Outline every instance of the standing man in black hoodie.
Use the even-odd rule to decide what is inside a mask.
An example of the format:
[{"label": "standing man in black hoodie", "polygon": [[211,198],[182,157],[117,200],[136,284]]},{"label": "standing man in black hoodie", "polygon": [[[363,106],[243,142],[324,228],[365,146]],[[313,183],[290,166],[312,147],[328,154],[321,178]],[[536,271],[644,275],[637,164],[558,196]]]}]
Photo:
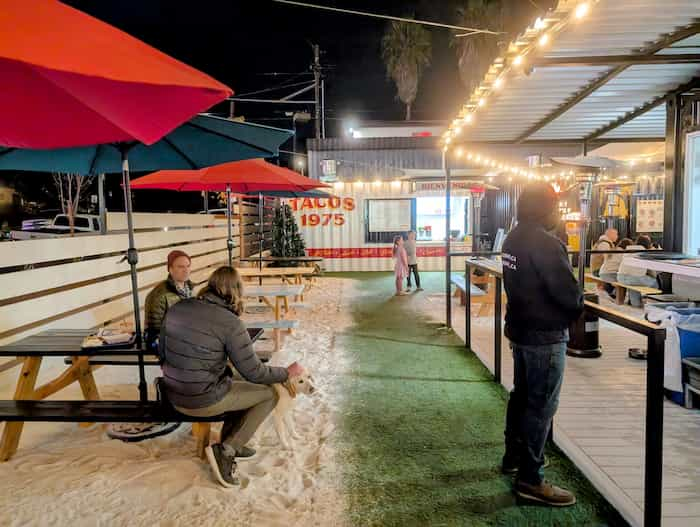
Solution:
[{"label": "standing man in black hoodie", "polygon": [[506,417],[505,448],[502,469],[504,473],[517,473],[514,492],[521,497],[555,506],[573,505],[577,500],[572,493],[544,481],[544,448],[557,407],[563,377],[569,324],[581,315],[583,307],[583,297],[569,261],[564,245],[554,232],[559,221],[556,193],[548,183],[528,185],[518,200],[517,225],[505,240],[502,257],[504,284],[508,299],[505,332],[511,343],[514,360],[514,388],[510,395]]}]

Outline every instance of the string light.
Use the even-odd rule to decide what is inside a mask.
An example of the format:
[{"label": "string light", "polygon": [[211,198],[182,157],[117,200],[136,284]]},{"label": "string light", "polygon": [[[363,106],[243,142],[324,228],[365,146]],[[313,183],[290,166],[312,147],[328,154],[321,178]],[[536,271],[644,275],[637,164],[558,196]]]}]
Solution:
[{"label": "string light", "polygon": [[382,181],[380,180],[376,180],[373,182],[374,186],[380,186],[382,183]]},{"label": "string light", "polygon": [[589,4],[587,2],[583,2],[576,7],[574,14],[575,14],[575,18],[580,20],[581,19],[585,17],[588,13],[590,8]]},{"label": "string light", "polygon": [[457,148],[455,152],[457,158],[461,158],[463,154],[463,150],[460,146],[460,148]]},{"label": "string light", "polygon": [[392,183],[391,182],[393,188],[397,188],[401,187],[401,181],[399,180],[393,180]]},{"label": "string light", "polygon": [[[464,106],[464,116],[460,123],[458,119],[453,122],[445,137],[445,144],[449,144],[450,138],[462,131],[462,124],[471,124],[476,109],[484,107],[487,101],[487,94],[501,90],[504,84],[510,69],[524,65],[527,59],[527,55],[536,47],[545,47],[552,42],[554,35],[551,31],[545,32],[551,22],[544,18],[539,17],[535,19],[533,27],[528,29],[514,41],[511,41],[507,47],[506,52],[511,58],[501,56],[496,58],[487,72],[487,78],[482,85],[477,86],[469,100]],[[591,12],[594,2],[587,0],[579,0],[575,3],[571,1],[572,6],[566,9],[569,17],[556,25],[556,31],[560,31],[565,25],[584,19]],[[642,158],[640,162],[646,160]]]}]

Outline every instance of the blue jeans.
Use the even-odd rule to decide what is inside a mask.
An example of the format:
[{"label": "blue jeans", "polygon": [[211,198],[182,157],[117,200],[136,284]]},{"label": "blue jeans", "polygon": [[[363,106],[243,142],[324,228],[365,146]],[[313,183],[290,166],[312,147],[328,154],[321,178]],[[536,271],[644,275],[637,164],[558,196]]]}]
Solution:
[{"label": "blue jeans", "polygon": [[518,479],[526,483],[537,485],[543,481],[544,447],[549,434],[553,417],[557,410],[565,365],[566,349],[566,342],[544,345],[525,345],[511,344],[514,358],[514,387],[509,399],[506,418],[505,440],[506,448],[505,458],[517,461],[519,468]]},{"label": "blue jeans", "polygon": [[[651,287],[656,288],[658,285],[657,278],[647,275],[638,276],[622,274],[618,274],[618,281],[623,284],[627,285]],[[628,290],[628,296],[631,305],[635,307],[641,307],[643,306],[641,293],[634,291]]]}]

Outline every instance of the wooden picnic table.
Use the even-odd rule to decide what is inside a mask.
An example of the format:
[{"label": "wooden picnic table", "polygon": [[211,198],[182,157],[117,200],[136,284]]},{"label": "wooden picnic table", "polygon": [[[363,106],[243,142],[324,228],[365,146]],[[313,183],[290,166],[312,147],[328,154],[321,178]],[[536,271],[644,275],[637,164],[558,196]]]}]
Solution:
[{"label": "wooden picnic table", "polygon": [[[243,296],[250,298],[262,298],[264,302],[274,309],[275,313],[275,320],[278,321],[282,319],[282,306],[286,314],[289,310],[289,298],[293,297],[296,298],[303,296],[304,285],[298,284],[267,284],[261,285],[245,284],[243,290]],[[274,303],[269,299],[274,298]]]},{"label": "wooden picnic table", "polygon": [[266,329],[272,329],[274,338],[274,351],[279,351],[281,339],[280,338],[280,331],[284,329],[290,332],[297,326],[298,321],[290,320],[285,320],[285,315],[289,313],[289,297],[297,298],[302,297],[305,285],[276,284],[252,285],[245,284],[243,290],[243,295],[248,298],[260,298],[269,306],[274,309],[274,321],[256,326],[256,322],[249,322],[250,327],[260,327]]},{"label": "wooden picnic table", "polygon": [[[83,339],[95,331],[83,329],[67,329],[65,330],[48,330],[0,347],[0,357],[17,357],[23,360],[22,366],[17,382],[13,400],[42,400],[76,382],[79,383],[84,399],[97,401],[101,398],[92,372],[102,365],[90,363],[91,357],[113,357],[133,358],[139,351],[134,345],[122,347],[96,348],[82,348]],[[6,461],[16,452],[25,422],[19,421],[5,422],[0,444],[0,461]],[[59,376],[36,388],[36,382],[44,357],[60,357],[69,357],[71,363]],[[256,340],[262,332],[260,329],[248,329],[251,339]],[[145,357],[153,357],[152,353],[145,351]],[[130,361],[123,364],[132,364]]]},{"label": "wooden picnic table", "polygon": [[284,257],[266,256],[261,258],[249,257],[238,259],[242,262],[256,263],[260,261],[270,263],[298,262],[303,263],[318,263],[323,261],[324,259],[321,257],[304,256],[298,257]]}]

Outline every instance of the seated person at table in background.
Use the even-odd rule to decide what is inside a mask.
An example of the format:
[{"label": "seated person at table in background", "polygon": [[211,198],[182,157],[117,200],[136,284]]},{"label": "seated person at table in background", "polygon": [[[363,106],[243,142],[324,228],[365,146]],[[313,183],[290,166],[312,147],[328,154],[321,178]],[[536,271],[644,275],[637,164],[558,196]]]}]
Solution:
[{"label": "seated person at table in background", "polygon": [[526,187],[518,199],[517,208],[518,223],[505,240],[502,252],[504,286],[508,299],[506,313],[505,335],[510,340],[514,362],[514,386],[508,401],[505,432],[505,451],[501,469],[503,473],[517,475],[513,490],[518,496],[553,506],[572,506],[577,500],[571,492],[548,483],[544,478],[544,447],[557,409],[564,372],[569,325],[580,316],[583,309],[583,297],[569,261],[565,246],[554,233],[559,219],[557,194],[549,184],[535,183]]},{"label": "seated person at table in background", "polygon": [[[653,288],[658,288],[658,282],[655,274],[641,267],[629,265],[629,258],[633,258],[634,255],[623,256],[621,264],[620,264],[617,277],[619,282],[626,285],[650,287]],[[640,251],[649,250],[653,247],[650,237],[646,235],[639,235],[636,240],[635,244],[627,247],[626,251]],[[641,292],[628,290],[628,295],[629,303],[635,307],[643,307]]]},{"label": "seated person at table in background", "polygon": [[145,306],[145,341],[149,349],[157,349],[157,341],[163,321],[168,309],[183,299],[191,298],[193,294],[193,285],[190,280],[191,258],[186,252],[175,250],[169,253],[167,257],[168,278],[155,287],[147,296]]},{"label": "seated person at table in background", "polygon": [[395,282],[396,296],[402,296],[407,294],[403,289],[403,279],[407,277],[409,272],[408,265],[408,257],[404,245],[404,238],[400,235],[396,235],[393,240],[393,245],[392,254],[394,261]]},{"label": "seated person at table in background", "polygon": [[416,291],[423,291],[421,285],[417,262],[416,243],[416,231],[410,231],[407,235],[407,239],[404,244],[404,248],[407,254],[408,271],[407,282],[407,291],[410,291],[412,286],[411,277],[411,273],[413,273],[416,285]]},{"label": "seated person at table in background", "polygon": [[[618,271],[623,259],[623,254],[608,254],[600,269],[599,276],[602,279],[611,282],[618,282]],[[620,241],[616,247],[621,252],[625,250],[634,243],[631,239],[625,238]],[[612,290],[605,289],[612,298],[615,298],[615,287],[609,286]]]},{"label": "seated person at table in background", "polygon": [[[286,368],[268,366],[259,361],[245,325],[239,317],[243,310],[241,278],[237,271],[230,267],[221,267],[212,274],[205,289],[195,298],[183,300],[169,309],[164,321],[159,344],[163,361],[164,390],[168,399],[180,413],[196,417],[209,417],[228,412],[245,411],[242,417],[238,412],[224,422],[219,443],[207,446],[206,453],[217,480],[226,488],[239,484],[234,475],[236,468],[236,458],[251,458],[256,452],[246,445],[259,427],[276,406],[279,397],[271,384],[282,383],[289,389],[288,379],[301,374],[304,370],[296,362]],[[233,372],[227,364],[229,360],[240,377],[234,377]]]},{"label": "seated person at table in background", "polygon": [[[602,251],[607,250],[615,250],[615,245],[618,239],[618,231],[613,228],[609,228],[599,238],[592,248],[594,250],[598,250]],[[599,276],[600,270],[604,262],[608,257],[610,255],[604,254],[592,254],[590,260],[590,265],[593,276]]]}]

